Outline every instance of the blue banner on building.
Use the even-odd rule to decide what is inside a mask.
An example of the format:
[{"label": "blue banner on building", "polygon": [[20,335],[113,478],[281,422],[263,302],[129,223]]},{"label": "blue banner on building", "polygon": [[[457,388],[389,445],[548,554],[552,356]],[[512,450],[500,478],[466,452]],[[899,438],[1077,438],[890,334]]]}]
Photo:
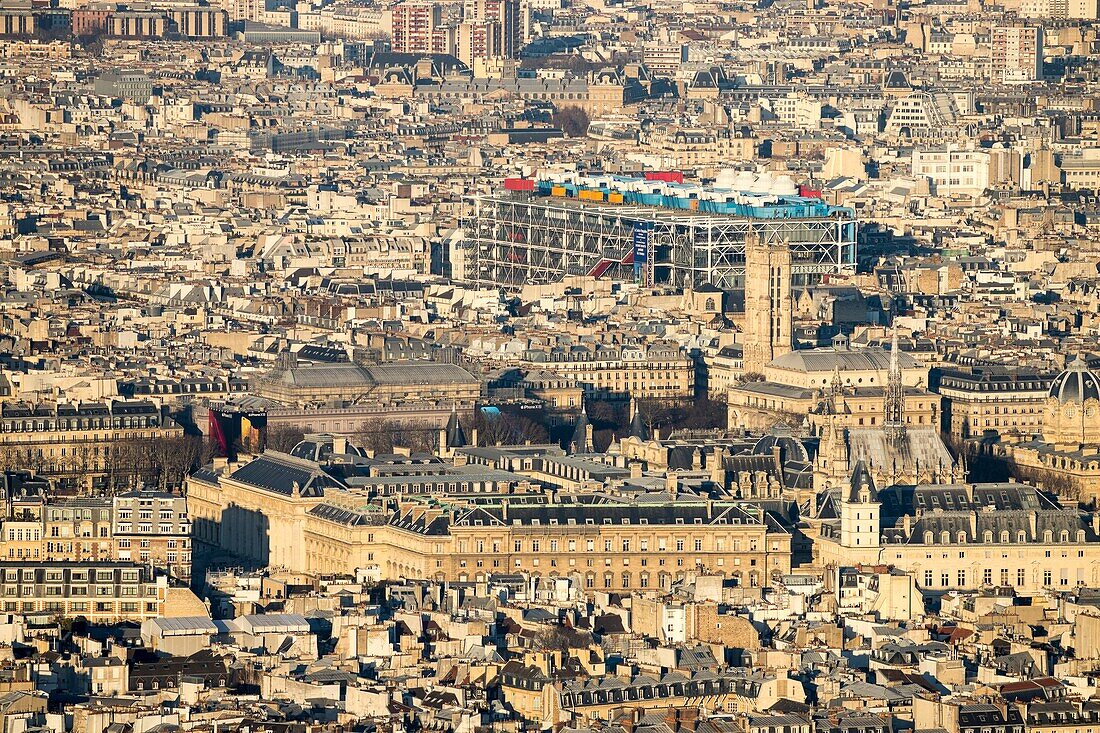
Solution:
[{"label": "blue banner on building", "polygon": [[648,261],[649,239],[650,231],[645,225],[636,225],[633,231],[633,244],[634,256],[633,258],[635,263],[643,263]]}]

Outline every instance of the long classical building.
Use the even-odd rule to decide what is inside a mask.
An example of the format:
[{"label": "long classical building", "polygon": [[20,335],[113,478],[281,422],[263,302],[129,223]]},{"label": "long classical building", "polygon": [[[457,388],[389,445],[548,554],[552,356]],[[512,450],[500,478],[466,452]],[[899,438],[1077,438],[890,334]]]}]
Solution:
[{"label": "long classical building", "polygon": [[109,400],[95,403],[41,403],[7,402],[0,406],[0,460],[8,467],[30,468],[56,479],[63,488],[105,488],[109,474],[119,468],[112,464],[112,451],[121,443],[183,437],[184,430],[156,403],[146,400]]},{"label": "long classical building", "polygon": [[1026,371],[987,367],[976,367],[968,370],[958,369],[946,370],[939,376],[936,390],[943,400],[942,428],[958,440],[975,440],[990,435],[1031,439],[1039,438],[1042,432],[1044,408],[1052,377]]},{"label": "long classical building", "polygon": [[[666,501],[635,502],[597,493],[557,497],[551,490],[543,494],[465,493],[461,471],[440,483],[432,474],[444,473],[446,465],[430,457],[412,458],[404,465],[369,466],[373,458],[353,459],[364,473],[387,473],[391,492],[395,474],[405,473],[404,498],[373,497],[346,475],[354,470],[349,466],[327,466],[308,459],[270,451],[242,463],[213,465],[190,476],[187,489],[195,541],[214,553],[222,553],[252,563],[317,574],[364,575],[375,579],[420,578],[457,581],[483,580],[491,573],[522,571],[541,576],[570,576],[588,591],[666,588],[692,571],[708,570],[749,586],[761,586],[791,570],[791,533],[758,503],[670,496]],[[446,487],[447,503],[436,502],[425,492]],[[485,466],[466,466],[471,475],[485,474]],[[529,479],[515,474],[514,491]]]},{"label": "long classical building", "polygon": [[481,394],[481,381],[461,367],[452,364],[421,361],[367,365],[345,362],[308,364],[298,363],[294,355],[282,354],[273,370],[254,382],[254,392],[259,396],[286,405],[302,407],[307,406],[379,404],[386,405],[427,402],[471,408]]},{"label": "long classical building", "polygon": [[602,345],[590,347],[577,347],[567,350],[528,351],[524,358],[525,364],[541,368],[577,383],[587,397],[605,399],[681,399],[693,397],[695,388],[695,361],[683,347],[673,343],[656,343],[647,345]]},{"label": "long classical building", "polygon": [[969,590],[998,586],[1014,586],[1018,591],[1063,590],[1100,583],[1100,514],[1083,512],[1034,487],[1021,483],[899,485],[879,490],[863,464],[857,463],[849,487],[821,495],[813,522],[821,531],[815,539],[815,560],[824,567],[857,564],[889,565],[912,574],[918,587],[930,591]]},{"label": "long classical building", "polygon": [[[768,362],[763,368],[764,380],[739,382],[732,385],[727,392],[729,426],[765,429],[777,421],[808,416],[813,423],[827,400],[833,400],[832,410],[844,427],[870,427],[881,425],[891,358],[891,352],[880,347],[853,348],[845,337],[837,337],[831,347],[790,351]],[[912,426],[938,427],[940,420],[940,396],[927,390],[928,367],[901,351],[898,356],[906,420]]]}]

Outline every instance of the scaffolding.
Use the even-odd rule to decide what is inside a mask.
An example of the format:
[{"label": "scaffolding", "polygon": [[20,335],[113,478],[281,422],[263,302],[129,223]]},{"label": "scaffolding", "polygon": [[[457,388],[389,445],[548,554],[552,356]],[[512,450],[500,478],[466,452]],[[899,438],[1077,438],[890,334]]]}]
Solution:
[{"label": "scaffolding", "polygon": [[855,264],[857,223],[848,210],[833,208],[831,216],[816,218],[750,218],[646,206],[604,204],[572,199],[510,193],[471,197],[473,214],[464,224],[464,276],[467,281],[484,286],[517,290],[525,284],[551,284],[571,276],[590,276],[682,287],[709,284],[728,290],[743,290],[745,237],[753,230],[766,242],[784,242],[792,248],[792,285],[814,285],[826,274],[852,272]]}]

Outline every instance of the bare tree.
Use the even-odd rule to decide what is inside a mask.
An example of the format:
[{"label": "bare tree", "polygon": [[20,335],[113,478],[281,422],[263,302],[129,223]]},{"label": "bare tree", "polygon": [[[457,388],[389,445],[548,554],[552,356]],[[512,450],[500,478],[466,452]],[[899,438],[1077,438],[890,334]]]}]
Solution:
[{"label": "bare tree", "polygon": [[399,433],[399,428],[393,421],[387,420],[376,422],[363,422],[354,435],[354,440],[364,449],[374,454],[391,453],[398,441]]},{"label": "bare tree", "polygon": [[284,452],[288,452],[295,446],[304,439],[304,432],[292,426],[286,425],[276,425],[268,428],[265,432],[265,447],[269,449]]},{"label": "bare tree", "polygon": [[587,647],[593,639],[589,633],[565,626],[555,625],[540,631],[533,637],[533,646],[539,651],[559,651],[567,654],[571,649],[582,649]]},{"label": "bare tree", "polygon": [[414,452],[421,452],[434,453],[438,448],[438,441],[439,429],[435,424],[428,422],[416,422],[414,423],[404,423],[399,427],[398,440],[398,445]]},{"label": "bare tree", "polygon": [[590,122],[587,112],[579,106],[563,106],[556,111],[553,116],[553,124],[560,129],[569,137],[584,137],[587,133]]},{"label": "bare tree", "polygon": [[162,446],[159,450],[159,459],[157,469],[158,486],[162,489],[169,489],[182,486],[185,477],[202,464],[204,456],[204,443],[200,437],[185,435],[160,440]]},{"label": "bare tree", "polygon": [[435,453],[438,449],[439,426],[434,423],[425,421],[401,421],[384,420],[376,423],[364,422],[353,436],[353,440],[365,449],[376,454],[393,452],[396,448],[403,448],[413,452]]},{"label": "bare tree", "polygon": [[490,415],[479,412],[475,418],[475,426],[478,432],[478,443],[483,446],[504,445],[519,445],[527,442],[542,443],[548,441],[548,433],[544,426],[528,418],[508,413],[501,413]]},{"label": "bare tree", "polygon": [[0,447],[0,470],[10,470],[18,467],[19,457],[19,449],[13,446],[7,445]]}]

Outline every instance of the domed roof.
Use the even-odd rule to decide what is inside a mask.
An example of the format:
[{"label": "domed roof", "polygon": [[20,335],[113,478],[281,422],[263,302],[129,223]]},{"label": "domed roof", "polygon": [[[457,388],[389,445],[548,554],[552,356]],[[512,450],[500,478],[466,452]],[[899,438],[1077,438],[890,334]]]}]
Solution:
[{"label": "domed roof", "polygon": [[323,434],[308,434],[290,450],[289,455],[318,463],[324,463],[337,453],[350,456],[366,457],[366,452],[361,448],[344,439],[338,439],[331,435],[322,433]]},{"label": "domed roof", "polygon": [[771,193],[780,196],[793,196],[797,194],[798,190],[797,186],[790,176],[783,175],[774,179],[771,191]]},{"label": "domed roof", "polygon": [[720,171],[715,180],[715,187],[725,189],[732,188],[738,176],[738,172],[736,170],[729,168],[725,168]]},{"label": "domed roof", "polygon": [[1090,399],[1100,399],[1100,379],[1088,367],[1085,361],[1078,356],[1066,369],[1054,379],[1047,394],[1062,403],[1076,403],[1080,404]]},{"label": "domed roof", "polygon": [[793,461],[806,463],[810,460],[808,452],[803,443],[783,430],[775,429],[772,434],[766,435],[759,439],[751,452],[755,455],[767,455],[772,453],[773,447],[779,447],[781,463],[786,464]]},{"label": "domed roof", "polygon": [[750,171],[744,170],[737,174],[732,184],[732,189],[739,191],[749,191],[756,178]]},{"label": "domed roof", "polygon": [[749,190],[753,193],[758,193],[765,194],[770,193],[774,180],[771,172],[765,171],[756,178]]}]

